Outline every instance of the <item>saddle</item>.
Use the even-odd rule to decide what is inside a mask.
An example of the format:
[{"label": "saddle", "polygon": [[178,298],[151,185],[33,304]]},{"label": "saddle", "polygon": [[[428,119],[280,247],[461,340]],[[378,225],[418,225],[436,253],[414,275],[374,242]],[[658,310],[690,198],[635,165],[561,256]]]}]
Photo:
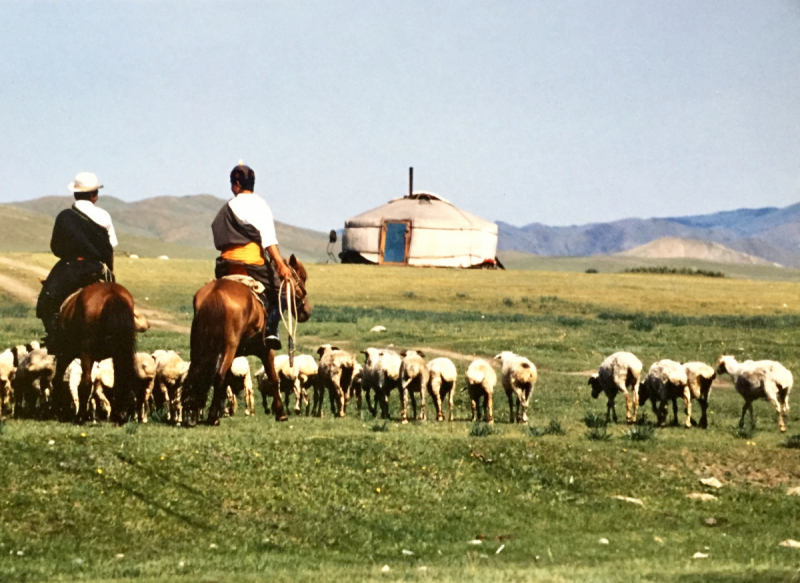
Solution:
[{"label": "saddle", "polygon": [[263,295],[266,288],[262,283],[247,275],[235,274],[223,276],[223,279],[228,279],[242,284],[248,287],[260,303],[267,309],[267,305],[265,302]]}]

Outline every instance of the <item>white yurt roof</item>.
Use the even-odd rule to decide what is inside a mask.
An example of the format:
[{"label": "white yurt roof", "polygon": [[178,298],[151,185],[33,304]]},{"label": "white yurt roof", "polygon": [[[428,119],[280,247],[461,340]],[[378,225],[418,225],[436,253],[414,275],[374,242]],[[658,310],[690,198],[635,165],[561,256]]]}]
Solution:
[{"label": "white yurt roof", "polygon": [[392,200],[386,204],[348,219],[345,223],[345,227],[380,227],[385,221],[400,220],[412,220],[415,228],[426,229],[463,230],[476,230],[497,234],[498,230],[497,225],[456,207],[444,198],[429,192],[415,192],[410,195]]}]

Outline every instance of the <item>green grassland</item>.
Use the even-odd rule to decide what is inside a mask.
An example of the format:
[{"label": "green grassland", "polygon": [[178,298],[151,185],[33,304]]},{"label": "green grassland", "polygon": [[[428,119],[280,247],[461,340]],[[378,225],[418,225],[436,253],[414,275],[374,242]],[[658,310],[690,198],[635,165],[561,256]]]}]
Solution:
[{"label": "green grassland", "polygon": [[[658,358],[713,361],[722,353],[779,360],[800,375],[800,283],[785,281],[667,275],[518,270],[493,272],[311,265],[308,286],[315,308],[310,321],[300,327],[299,349],[309,353],[324,341],[357,351],[368,346],[427,349],[429,356],[450,355],[462,375],[472,355],[489,357],[507,348],[530,357],[540,370],[529,424],[540,428],[556,420],[566,434],[537,437],[525,427],[508,424],[508,406],[501,389],[495,398],[495,430],[473,432],[464,393],[457,394],[457,422],[400,425],[397,396],[391,396],[392,422],[383,425],[351,405],[347,419],[315,419],[293,417],[280,425],[259,409],[254,419],[238,415],[218,427],[174,428],[158,422],[121,428],[7,420],[0,431],[0,581],[293,581],[364,580],[387,581],[792,581],[800,566],[800,551],[777,546],[782,539],[800,539],[800,498],[785,495],[788,487],[800,485],[798,450],[787,448],[768,403],[756,403],[757,431],[747,439],[733,435],[742,400],[725,381],[713,389],[709,430],[666,427],[644,442],[631,439],[625,425],[611,426],[608,440],[589,440],[583,418],[587,412],[604,413],[605,400],[592,401],[584,374],[614,350],[632,350],[647,367]],[[116,275],[142,305],[170,313],[179,324],[191,321],[191,294],[213,275],[213,260],[120,260]],[[0,345],[29,341],[42,331],[28,304],[0,295]],[[152,329],[139,338],[140,349],[175,348],[188,355],[187,335]],[[725,484],[711,503],[688,500],[687,493],[706,491],[698,480],[713,475]],[[53,260],[44,255],[13,255],[14,259],[47,269]],[[794,407],[788,417],[789,435],[800,432],[800,416]],[[639,498],[642,506],[614,499],[615,494]],[[383,334],[369,332],[378,323],[388,328]]]}]

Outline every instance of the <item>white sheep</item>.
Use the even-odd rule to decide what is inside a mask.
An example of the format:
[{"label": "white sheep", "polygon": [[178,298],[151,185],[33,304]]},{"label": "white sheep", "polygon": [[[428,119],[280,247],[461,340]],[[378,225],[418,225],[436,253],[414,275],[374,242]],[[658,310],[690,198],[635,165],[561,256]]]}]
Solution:
[{"label": "white sheep", "polygon": [[466,389],[469,394],[471,402],[472,417],[472,421],[479,421],[481,400],[483,401],[484,420],[489,423],[493,423],[493,393],[497,378],[496,373],[490,364],[484,360],[478,359],[470,364],[466,372]]},{"label": "white sheep", "polygon": [[[275,369],[278,376],[280,389],[284,396],[284,404],[288,411],[289,395],[294,394],[295,398],[294,413],[300,415],[303,407],[305,407],[305,414],[308,415],[310,407],[309,389],[313,389],[318,372],[318,365],[311,355],[295,355],[294,360],[294,366],[290,368],[288,355],[277,355],[274,360]],[[256,374],[256,378],[259,390],[262,396],[265,411],[268,411],[267,398],[273,394],[265,371],[262,366]]]},{"label": "white sheep", "polygon": [[[109,389],[114,383],[112,360],[108,359],[104,362],[102,374],[98,362],[93,367],[91,378],[91,385],[90,409],[92,420],[96,420],[98,406],[105,410],[106,418],[110,417],[111,407],[103,389],[104,381]],[[63,377],[63,381],[68,389],[70,397],[70,416],[78,416],[80,404],[79,395],[79,389],[83,374],[80,359],[76,357],[67,367]],[[99,385],[95,386],[95,381],[99,381]]]},{"label": "white sheep", "polygon": [[793,383],[793,377],[791,372],[778,362],[769,360],[757,361],[748,360],[739,364],[732,355],[724,355],[719,357],[717,364],[717,374],[730,374],[737,391],[745,400],[739,425],[743,426],[745,413],[749,408],[751,423],[755,425],[752,402],[757,399],[762,398],[771,402],[777,411],[780,431],[785,433],[786,429],[783,416],[789,411],[789,396]]},{"label": "white sheep", "polygon": [[531,395],[537,382],[538,374],[535,365],[528,359],[509,351],[505,351],[493,357],[502,363],[502,383],[508,399],[509,405],[510,423],[514,423],[515,419],[514,405],[516,400],[516,422],[528,423],[527,412]]},{"label": "white sheep", "polygon": [[16,371],[16,367],[14,364],[15,357],[10,349],[0,353],[0,421],[6,415],[13,415],[13,388],[12,384]]},{"label": "white sheep", "polygon": [[243,393],[245,403],[245,415],[250,416],[254,414],[254,403],[253,386],[249,363],[246,357],[242,356],[233,359],[230,369],[227,375],[227,385],[226,389],[228,401],[226,409],[226,415],[234,416],[237,406],[236,394]]},{"label": "white sheep", "polygon": [[91,398],[89,402],[92,419],[95,420],[98,407],[102,407],[105,410],[107,419],[111,419],[111,405],[105,393],[114,391],[115,377],[115,372],[112,358],[108,358],[94,363],[91,374],[92,384],[92,391]]},{"label": "white sheep", "polygon": [[698,425],[702,428],[707,428],[707,413],[708,405],[712,384],[717,375],[714,368],[702,362],[688,362],[683,365],[686,372],[689,392],[689,399],[685,397],[686,405],[687,418],[690,424],[693,423],[691,416],[691,399],[697,399],[701,408],[701,418]]},{"label": "white sheep", "polygon": [[[639,406],[643,406],[647,400],[651,400],[653,411],[660,427],[666,423],[668,402],[673,401],[673,425],[678,425],[677,408],[677,398],[682,397],[687,402],[691,401],[686,370],[680,363],[669,359],[663,359],[652,364],[646,378],[641,384],[638,395]],[[687,410],[686,426],[691,427],[691,417]]]},{"label": "white sheep", "polygon": [[637,415],[638,403],[639,381],[642,369],[642,365],[638,358],[629,352],[618,352],[609,356],[602,362],[598,371],[590,377],[588,383],[592,388],[592,397],[596,399],[603,392],[607,397],[607,422],[612,414],[614,422],[618,422],[614,401],[618,392],[622,392],[625,396],[626,402],[626,422],[631,423],[635,422]]},{"label": "white sheep", "polygon": [[313,409],[314,415],[321,417],[324,392],[327,388],[329,395],[331,411],[334,416],[345,417],[349,388],[353,374],[353,370],[356,363],[353,355],[329,344],[319,346],[317,352],[320,357],[318,371],[317,381],[315,385]]},{"label": "white sheep", "polygon": [[449,402],[449,421],[453,421],[455,387],[457,379],[457,374],[456,367],[450,359],[444,357],[440,357],[430,361],[427,366],[429,374],[428,387],[428,391],[433,398],[436,409],[438,421],[444,421],[443,406],[443,399],[448,396]]},{"label": "white sheep", "polygon": [[[423,352],[419,350],[401,351],[402,360],[401,373],[401,423],[408,423],[407,408],[409,393],[411,398],[414,415],[414,419],[426,421],[425,406],[425,396],[427,391],[429,375]],[[420,409],[418,414],[415,393],[420,393]]]},{"label": "white sheep", "polygon": [[[368,409],[374,417],[377,413],[378,406],[380,406],[382,418],[389,419],[388,397],[393,389],[401,390],[400,372],[402,365],[402,359],[395,351],[387,349],[383,350],[371,347],[361,352],[365,355],[365,361],[362,373],[362,389],[365,395]],[[374,392],[374,400],[371,396]]]},{"label": "white sheep", "polygon": [[189,362],[184,361],[176,351],[157,351],[152,354],[156,362],[155,391],[163,400],[167,420],[177,424],[182,424],[182,388],[187,376],[189,368]]},{"label": "white sheep", "polygon": [[144,423],[148,423],[147,412],[148,404],[152,399],[156,373],[156,361],[153,356],[145,352],[137,352],[135,355],[135,368],[139,383],[139,387],[137,387],[136,400],[138,421]]},{"label": "white sheep", "polygon": [[46,349],[35,349],[24,355],[19,362],[14,378],[13,385],[15,405],[15,416],[33,416],[38,405],[43,408],[49,406],[51,394],[53,390],[53,379],[56,367],[55,356],[48,354]]}]

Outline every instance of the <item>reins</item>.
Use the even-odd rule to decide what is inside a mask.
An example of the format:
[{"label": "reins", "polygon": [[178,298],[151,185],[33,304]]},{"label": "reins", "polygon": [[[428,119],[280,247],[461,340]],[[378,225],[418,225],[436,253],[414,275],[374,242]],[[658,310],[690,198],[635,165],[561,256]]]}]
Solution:
[{"label": "reins", "polygon": [[296,287],[303,289],[296,278],[296,272],[290,267],[293,277],[289,279],[282,280],[279,289],[279,298],[283,297],[284,289],[286,290],[286,311],[280,310],[281,319],[286,329],[288,338],[288,346],[289,366],[293,367],[294,362],[295,340],[297,329],[297,318],[298,312],[297,308]]}]

